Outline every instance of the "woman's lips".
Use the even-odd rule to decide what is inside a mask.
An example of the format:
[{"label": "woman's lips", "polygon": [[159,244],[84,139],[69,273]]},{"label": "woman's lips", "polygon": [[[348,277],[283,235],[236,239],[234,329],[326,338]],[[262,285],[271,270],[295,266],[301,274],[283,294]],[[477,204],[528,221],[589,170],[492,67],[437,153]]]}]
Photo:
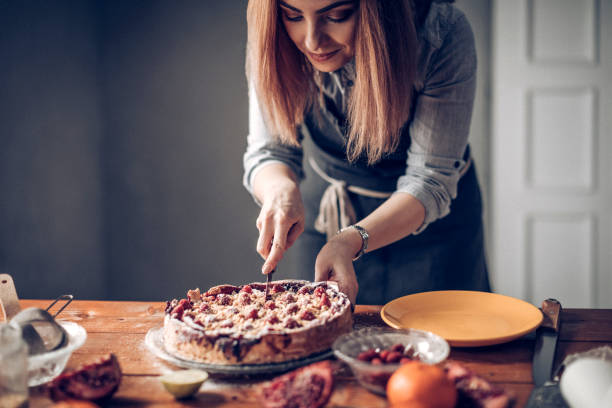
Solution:
[{"label": "woman's lips", "polygon": [[339,52],[341,50],[335,50],[335,51],[327,53],[319,54],[308,52],[309,57],[313,60],[317,62],[323,62],[330,59],[331,58]]}]

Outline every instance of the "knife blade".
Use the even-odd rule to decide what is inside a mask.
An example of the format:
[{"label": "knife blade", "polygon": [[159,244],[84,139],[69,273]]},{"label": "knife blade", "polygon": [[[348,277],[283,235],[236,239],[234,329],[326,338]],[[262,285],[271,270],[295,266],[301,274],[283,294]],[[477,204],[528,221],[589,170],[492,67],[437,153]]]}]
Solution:
[{"label": "knife blade", "polygon": [[265,300],[269,300],[270,299],[269,294],[269,288],[271,281],[272,274],[275,272],[275,269],[274,269],[266,275],[266,281],[265,296]]},{"label": "knife blade", "polygon": [[552,372],[560,327],[561,323],[561,312],[562,308],[560,302],[554,299],[546,299],[542,304],[543,322],[537,330],[532,365],[532,374],[534,383],[534,387],[525,408],[567,407],[560,393],[558,382],[552,380]]}]

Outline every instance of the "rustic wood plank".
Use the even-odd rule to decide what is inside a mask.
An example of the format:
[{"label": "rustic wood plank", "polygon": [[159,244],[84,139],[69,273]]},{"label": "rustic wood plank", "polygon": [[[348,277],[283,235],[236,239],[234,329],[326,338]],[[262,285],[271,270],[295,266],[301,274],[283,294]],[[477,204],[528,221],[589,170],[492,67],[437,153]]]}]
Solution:
[{"label": "rustic wood plank", "polygon": [[[61,320],[71,321],[81,325],[90,333],[97,332],[140,333],[145,334],[150,328],[163,325],[165,303],[159,302],[119,302],[97,301],[73,301],[57,318]],[[51,302],[47,301],[37,301],[21,300],[22,307],[45,307]]]},{"label": "rustic wood plank", "polygon": [[563,309],[561,313],[561,328],[560,339],[567,341],[595,341],[608,342],[612,341],[611,337],[612,325],[612,309]]},{"label": "rustic wood plank", "polygon": [[[178,402],[163,389],[156,376],[177,368],[159,359],[149,352],[144,343],[145,334],[150,328],[162,325],[165,302],[111,302],[76,300],[59,316],[63,319],[76,322],[87,330],[88,338],[83,347],[75,352],[68,363],[68,368],[73,368],[108,353],[116,353],[124,373],[124,379],[118,392],[106,406],[117,407],[136,406],[185,407],[189,406],[250,407],[259,406],[256,390],[266,377],[233,379],[214,377],[205,383],[195,398]],[[531,376],[531,362],[533,351],[533,336],[527,336],[512,342],[493,346],[469,348],[452,348],[450,358],[460,362],[478,374],[513,393],[517,399],[517,407],[524,406],[533,387]],[[612,345],[612,310],[564,309],[562,316],[562,328],[556,361],[558,365],[566,355],[606,344]],[[385,398],[374,394],[359,386],[347,367],[340,365],[335,375],[337,383],[329,407],[359,407],[382,408],[387,406]],[[386,326],[380,317],[381,306],[358,305],[355,314],[355,328]],[[45,307],[51,302],[47,300],[22,300],[22,307]],[[42,399],[33,399],[29,405],[33,407],[45,406]]]}]

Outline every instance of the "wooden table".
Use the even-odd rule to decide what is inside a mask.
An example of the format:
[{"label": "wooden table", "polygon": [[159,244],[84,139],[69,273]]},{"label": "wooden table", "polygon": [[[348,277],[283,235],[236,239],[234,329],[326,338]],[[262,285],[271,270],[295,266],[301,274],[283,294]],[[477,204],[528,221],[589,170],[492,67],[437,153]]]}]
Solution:
[{"label": "wooden table", "polygon": [[[72,368],[111,352],[117,356],[124,374],[121,386],[107,406],[131,407],[136,406],[158,406],[169,407],[192,406],[223,407],[258,407],[253,387],[262,380],[229,380],[211,379],[205,383],[194,398],[177,402],[163,387],[156,377],[175,368],[154,356],[145,346],[144,339],[148,330],[162,325],[164,302],[74,301],[58,318],[78,323],[86,329],[88,334],[86,343],[72,355],[67,368]],[[517,407],[523,407],[532,389],[531,362],[534,341],[531,335],[502,345],[476,348],[453,348],[449,358],[460,362],[490,381],[514,393],[517,398]],[[560,363],[566,355],[604,345],[612,345],[612,309],[563,309],[562,326],[556,364]],[[349,369],[338,372],[333,395],[327,407],[362,407],[375,408],[387,406],[385,398],[374,394],[359,386]],[[384,326],[379,314],[380,306],[357,306],[355,313],[355,327]],[[22,300],[21,307],[45,307],[51,302],[46,300]],[[50,405],[46,399],[34,396],[29,403],[31,407],[42,407]]]}]

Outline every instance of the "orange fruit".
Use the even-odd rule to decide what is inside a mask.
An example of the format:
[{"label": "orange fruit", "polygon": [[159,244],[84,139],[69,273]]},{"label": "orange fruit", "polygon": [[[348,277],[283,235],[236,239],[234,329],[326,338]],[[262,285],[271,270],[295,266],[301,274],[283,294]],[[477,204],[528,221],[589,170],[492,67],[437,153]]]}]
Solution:
[{"label": "orange fruit", "polygon": [[388,401],[393,408],[453,408],[457,400],[457,391],[454,384],[445,374],[443,370],[439,367],[422,363],[417,361],[413,361],[402,365],[392,374],[388,381],[386,389]]}]

